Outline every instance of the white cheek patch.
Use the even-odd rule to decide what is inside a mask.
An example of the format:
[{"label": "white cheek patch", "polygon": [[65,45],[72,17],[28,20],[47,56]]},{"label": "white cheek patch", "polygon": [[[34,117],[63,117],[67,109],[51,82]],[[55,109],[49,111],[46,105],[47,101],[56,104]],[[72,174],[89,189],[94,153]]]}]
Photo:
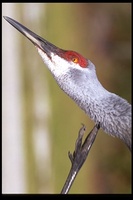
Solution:
[{"label": "white cheek patch", "polygon": [[56,68],[60,69],[60,71],[67,69],[68,69],[69,65],[69,63],[65,60],[57,55],[56,55],[53,53],[51,53],[51,59]]},{"label": "white cheek patch", "polygon": [[55,67],[55,66],[53,62],[52,63],[52,59],[49,58],[46,53],[41,50],[41,49],[36,46],[37,50],[43,61],[46,65],[48,68],[52,73],[52,75]]},{"label": "white cheek patch", "polygon": [[69,63],[62,58],[61,58],[57,55],[56,55],[53,53],[50,54],[50,56],[51,58],[48,57],[46,53],[41,50],[41,49],[36,46],[37,50],[39,54],[43,60],[44,62],[52,73],[56,76],[58,76],[67,71],[69,67]]},{"label": "white cheek patch", "polygon": [[48,60],[49,62],[50,60],[47,55],[47,54],[42,51],[41,49],[36,46],[38,52],[42,59],[43,59],[44,63],[45,63],[47,64]]}]

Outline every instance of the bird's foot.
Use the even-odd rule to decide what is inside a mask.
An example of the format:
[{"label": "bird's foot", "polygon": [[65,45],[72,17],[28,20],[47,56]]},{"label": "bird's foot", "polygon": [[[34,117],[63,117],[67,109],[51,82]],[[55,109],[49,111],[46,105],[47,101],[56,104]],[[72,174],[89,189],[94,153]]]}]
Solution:
[{"label": "bird's foot", "polygon": [[78,137],[75,144],[75,149],[72,155],[69,151],[68,154],[68,155],[72,165],[69,173],[63,188],[61,192],[61,194],[67,194],[80,169],[87,158],[87,156],[90,150],[92,145],[95,140],[97,134],[100,127],[100,123],[97,123],[92,130],[87,136],[83,144],[82,145],[82,141],[86,128],[84,124],[79,131]]}]

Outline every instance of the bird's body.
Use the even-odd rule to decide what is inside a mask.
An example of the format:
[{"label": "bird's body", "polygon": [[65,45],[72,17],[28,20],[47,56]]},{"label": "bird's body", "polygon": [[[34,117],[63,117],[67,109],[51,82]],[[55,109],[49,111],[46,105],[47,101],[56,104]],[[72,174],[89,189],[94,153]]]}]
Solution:
[{"label": "bird's body", "polygon": [[115,136],[123,140],[123,141],[128,147],[131,151],[131,105],[124,99],[115,94],[108,91],[102,86],[97,77],[94,64],[89,60],[85,58],[79,54],[73,51],[66,51],[59,48],[37,35],[25,27],[9,17],[4,18],[10,23],[29,39],[36,47],[45,64],[46,64],[57,82],[61,89],[75,101],[81,109],[83,109],[88,116],[95,122],[100,122],[100,127],[107,133],[113,136]]}]

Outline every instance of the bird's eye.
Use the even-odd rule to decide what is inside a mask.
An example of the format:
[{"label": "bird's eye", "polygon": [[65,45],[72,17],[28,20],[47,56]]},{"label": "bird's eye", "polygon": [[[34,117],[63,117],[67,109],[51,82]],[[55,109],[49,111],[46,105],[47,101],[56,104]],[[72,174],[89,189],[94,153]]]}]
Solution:
[{"label": "bird's eye", "polygon": [[77,63],[78,63],[78,58],[77,57],[73,57],[72,60],[72,62]]}]

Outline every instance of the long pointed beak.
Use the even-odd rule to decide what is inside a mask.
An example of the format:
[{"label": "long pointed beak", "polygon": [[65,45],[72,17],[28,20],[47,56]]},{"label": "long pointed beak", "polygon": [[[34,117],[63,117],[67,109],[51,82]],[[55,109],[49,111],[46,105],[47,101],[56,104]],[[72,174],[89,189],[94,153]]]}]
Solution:
[{"label": "long pointed beak", "polygon": [[6,16],[3,16],[6,21],[8,22],[20,32],[30,40],[33,44],[39,48],[45,53],[46,53],[49,58],[51,58],[51,53],[54,53],[58,55],[60,51],[64,51],[60,49],[54,45],[44,39],[33,32],[18,22],[13,19]]}]

